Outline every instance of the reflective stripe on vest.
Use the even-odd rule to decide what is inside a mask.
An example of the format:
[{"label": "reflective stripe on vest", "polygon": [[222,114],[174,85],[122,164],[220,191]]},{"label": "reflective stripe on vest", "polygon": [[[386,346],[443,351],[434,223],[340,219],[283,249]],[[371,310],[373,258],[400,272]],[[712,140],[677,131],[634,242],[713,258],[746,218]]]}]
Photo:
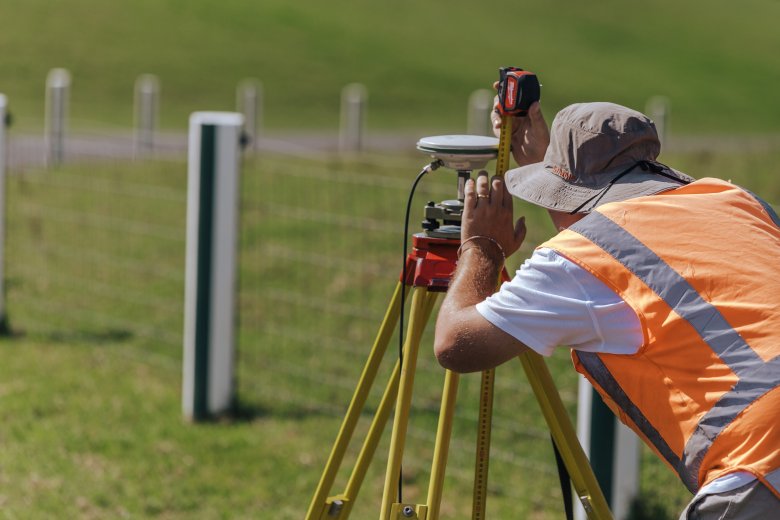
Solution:
[{"label": "reflective stripe on vest", "polygon": [[681,461],[663,438],[621,388],[597,354],[579,352],[575,353],[583,366],[678,473],[687,487],[695,493],[699,486],[698,480],[701,464],[714,439],[750,404],[779,385],[780,355],[765,363],[729,324],[716,307],[709,303],[681,276],[655,253],[622,227],[596,211],[569,228],[585,237],[610,255],[641,280],[694,328],[709,347],[740,378],[733,388],[724,394],[700,420],[696,429],[686,443]]},{"label": "reflective stripe on vest", "polygon": [[766,481],[773,487],[777,490],[780,490],[780,468],[779,468],[769,473],[765,476]]}]

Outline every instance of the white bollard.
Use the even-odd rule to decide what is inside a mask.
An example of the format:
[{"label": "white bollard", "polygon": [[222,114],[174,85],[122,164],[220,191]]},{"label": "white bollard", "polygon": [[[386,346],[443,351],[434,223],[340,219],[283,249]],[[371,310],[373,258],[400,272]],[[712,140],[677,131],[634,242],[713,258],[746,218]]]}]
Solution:
[{"label": "white bollard", "polygon": [[239,187],[240,167],[240,142],[243,119],[242,114],[227,112],[196,112],[191,115],[189,123],[187,231],[185,290],[183,392],[183,414],[189,420],[199,420],[227,412],[234,405],[235,387],[235,341]]},{"label": "white bollard", "polygon": [[340,130],[339,139],[339,150],[342,152],[358,152],[363,150],[367,100],[367,90],[364,85],[357,83],[347,84],[342,90],[341,97]]},{"label": "white bollard", "polygon": [[668,98],[663,96],[654,96],[648,100],[646,107],[646,115],[654,121],[661,145],[662,151],[668,143],[668,130],[670,110],[670,102]]},{"label": "white bollard", "polygon": [[6,125],[8,119],[7,99],[5,95],[0,94],[0,334],[7,334],[9,330],[6,305],[5,282],[5,236],[6,224],[5,220],[6,196],[6,167],[8,163]]},{"label": "white bollard", "polygon": [[160,84],[157,76],[150,74],[142,74],[136,79],[134,87],[134,157],[152,154],[155,147],[155,136],[158,124]]},{"label": "white bollard", "polygon": [[250,153],[255,153],[258,141],[262,135],[263,109],[263,90],[262,83],[255,79],[250,78],[242,81],[238,84],[236,99],[237,111],[244,116],[244,132],[247,143],[245,150]]},{"label": "white bollard", "polygon": [[[633,431],[618,421],[590,384],[583,376],[579,376],[577,419],[577,434],[584,451],[589,458],[597,478],[615,519],[624,520],[628,517],[632,503],[639,493],[641,444],[638,437]],[[581,504],[575,498],[574,503],[574,516],[576,520],[586,520],[587,516]]]},{"label": "white bollard", "polygon": [[469,96],[467,116],[467,133],[471,135],[492,136],[494,135],[490,118],[493,107],[494,93],[487,89],[477,89]]},{"label": "white bollard", "polygon": [[46,164],[51,167],[57,167],[63,163],[65,155],[65,137],[67,129],[68,110],[71,80],[70,74],[66,69],[60,68],[50,69],[46,82],[45,142],[46,146]]}]

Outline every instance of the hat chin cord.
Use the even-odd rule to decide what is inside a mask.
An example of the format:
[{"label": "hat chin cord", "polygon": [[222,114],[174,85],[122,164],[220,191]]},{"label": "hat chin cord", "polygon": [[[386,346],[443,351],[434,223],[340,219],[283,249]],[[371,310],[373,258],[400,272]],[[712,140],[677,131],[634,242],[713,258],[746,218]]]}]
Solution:
[{"label": "hat chin cord", "polygon": [[643,170],[668,178],[683,185],[689,184],[689,181],[684,180],[670,174],[665,171],[667,167],[661,163],[653,162],[645,160],[639,160],[628,168],[619,173],[602,189],[568,214],[572,215],[578,213],[586,206],[592,202],[591,210],[593,210],[602,198],[617,181],[629,173],[638,166]]}]

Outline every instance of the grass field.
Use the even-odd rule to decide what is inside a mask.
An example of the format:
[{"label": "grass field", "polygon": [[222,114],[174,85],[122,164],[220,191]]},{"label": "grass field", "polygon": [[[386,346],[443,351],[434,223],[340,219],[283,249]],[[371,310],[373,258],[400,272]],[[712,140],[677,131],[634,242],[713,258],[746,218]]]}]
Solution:
[{"label": "grass field", "polygon": [[[183,422],[180,411],[185,185],[184,165],[178,162],[122,163],[92,166],[87,175],[78,165],[56,172],[28,172],[9,179],[8,302],[14,335],[0,341],[0,483],[0,506],[7,518],[302,518],[400,269],[401,215],[409,182],[421,164],[420,157],[366,157],[356,160],[267,157],[246,163],[243,179],[241,252],[239,410],[235,417],[196,426]],[[545,427],[517,365],[499,367],[488,511],[491,518],[561,518],[560,496]],[[409,443],[404,466],[405,499],[416,501],[425,493],[442,375],[430,353],[430,332],[424,336]],[[465,376],[462,382],[443,511],[452,518],[468,517],[478,379]],[[746,156],[726,153],[665,158],[693,175],[732,178],[775,202],[780,201],[780,185],[765,166],[780,158],[773,152]],[[671,473],[648,453],[644,453],[642,509],[634,518],[675,518],[688,496]],[[374,517],[379,500],[387,448],[385,435],[352,517]],[[455,176],[443,170],[423,182],[414,207],[451,196]],[[573,412],[575,380],[565,352],[548,361],[567,404]],[[531,232],[519,257],[552,232],[542,212],[523,205]],[[376,404],[379,388],[368,401]]]},{"label": "grass field", "polygon": [[[58,171],[13,171],[8,181],[6,276],[11,335],[0,339],[0,514],[3,518],[251,518],[300,519],[305,512],[401,268],[402,213],[411,181],[423,163],[421,156],[297,157],[269,154],[246,162],[242,179],[239,309],[239,405],[236,415],[196,426],[182,421],[180,407],[186,184],[184,161],[74,163]],[[340,89],[349,82],[360,81],[369,87],[368,129],[423,135],[463,132],[466,125],[466,100],[473,89],[490,87],[499,66],[520,65],[540,74],[547,121],[561,107],[577,101],[609,100],[641,109],[652,95],[671,99],[671,135],[744,137],[780,133],[780,103],[774,93],[780,78],[779,4],[768,0],[634,3],[610,0],[594,4],[578,2],[401,2],[185,0],[1,0],[0,92],[9,97],[14,133],[37,132],[43,127],[44,76],[54,66],[72,71],[71,127],[98,133],[132,124],[132,85],[139,73],[157,73],[162,83],[161,126],[182,131],[191,111],[234,109],[236,83],[250,76],[263,81],[267,132],[296,133],[337,129]],[[488,505],[488,518],[556,519],[563,515],[548,434],[517,363],[499,367]],[[664,156],[665,161],[693,175],[730,179],[779,204],[778,149],[708,146],[705,151]],[[430,353],[431,331],[424,336],[404,476],[405,499],[413,502],[425,497],[442,373]],[[469,517],[478,378],[462,379],[443,512],[449,518]],[[641,502],[633,520],[676,518],[689,496],[668,469],[644,451]],[[375,518],[388,448],[385,435],[351,518]],[[413,206],[412,229],[416,228],[423,202],[453,197],[454,176],[442,170],[423,181]],[[542,210],[518,204],[531,229],[525,246],[509,266],[514,267],[553,231]],[[576,380],[565,351],[548,360],[569,411],[574,412]],[[382,389],[376,388],[358,430],[363,433]]]},{"label": "grass field", "polygon": [[571,102],[601,100],[619,102],[642,110],[648,98],[659,94],[671,98],[676,133],[780,133],[780,105],[774,93],[780,80],[780,35],[775,27],[780,5],[769,0],[745,0],[737,7],[725,0],[694,2],[656,1],[651,4],[609,0],[590,5],[572,0],[533,3],[499,0],[478,5],[471,1],[382,3],[339,0],[323,3],[315,0],[246,2],[238,0],[118,0],[106,3],[95,0],[0,0],[0,16],[7,22],[0,36],[0,47],[6,50],[0,64],[0,92],[8,94],[19,128],[34,128],[42,125],[44,80],[50,67],[65,67],[73,71],[72,116],[75,125],[132,124],[132,85],[139,73],[157,73],[162,83],[162,124],[169,128],[184,128],[190,111],[234,108],[236,83],[246,77],[257,77],[265,83],[266,125],[269,129],[337,128],[340,88],[352,81],[365,82],[370,92],[369,126],[376,129],[399,128],[454,133],[465,128],[467,96],[476,88],[490,88],[500,66],[517,65],[536,71],[542,79],[544,105],[548,116]]}]

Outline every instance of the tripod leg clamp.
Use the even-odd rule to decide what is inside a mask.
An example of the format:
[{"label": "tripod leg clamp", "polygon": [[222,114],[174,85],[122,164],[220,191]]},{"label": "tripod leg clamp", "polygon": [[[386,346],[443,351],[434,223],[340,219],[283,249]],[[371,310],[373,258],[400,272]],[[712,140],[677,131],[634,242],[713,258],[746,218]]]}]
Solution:
[{"label": "tripod leg clamp", "polygon": [[417,505],[394,503],[391,507],[389,520],[427,520],[428,505]]}]

